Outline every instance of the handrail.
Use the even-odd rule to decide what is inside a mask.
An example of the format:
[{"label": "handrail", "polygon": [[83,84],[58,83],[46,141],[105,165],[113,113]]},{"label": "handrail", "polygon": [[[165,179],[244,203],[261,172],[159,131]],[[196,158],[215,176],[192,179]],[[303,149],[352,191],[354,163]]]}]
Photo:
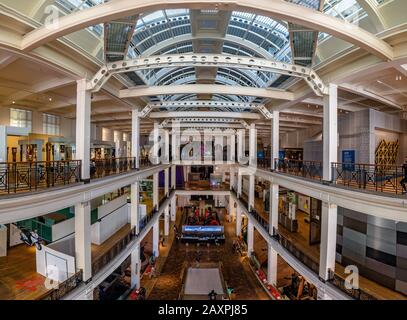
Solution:
[{"label": "handrail", "polygon": [[403,193],[403,189],[400,183],[401,178],[405,177],[406,173],[402,166],[390,165],[365,164],[353,163],[332,163],[331,166],[333,179],[332,183],[336,185],[342,185],[350,188],[354,188],[386,193],[401,194]]},{"label": "handrail", "polygon": [[80,160],[66,160],[62,161],[46,161],[24,162],[0,162],[0,194],[3,192],[8,194],[22,192],[35,191],[39,189],[76,183],[81,182],[81,166],[82,164]]},{"label": "handrail", "polygon": [[57,288],[52,289],[52,290],[45,293],[36,300],[60,300],[63,296],[67,294],[77,287],[78,285],[82,280],[82,271],[79,271],[73,275],[63,282],[59,284],[58,284]]},{"label": "handrail", "polygon": [[275,159],[275,171],[278,172],[285,173],[297,176],[300,176],[309,179],[318,180],[322,180],[322,161],[310,161],[287,159]]}]

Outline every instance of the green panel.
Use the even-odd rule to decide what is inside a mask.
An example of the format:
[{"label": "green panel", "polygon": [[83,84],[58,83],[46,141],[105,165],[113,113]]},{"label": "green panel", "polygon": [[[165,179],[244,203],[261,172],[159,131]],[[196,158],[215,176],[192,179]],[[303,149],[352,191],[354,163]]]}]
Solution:
[{"label": "green panel", "polygon": [[94,208],[96,209],[91,210],[91,224],[93,224],[97,222],[98,220],[98,208]]}]

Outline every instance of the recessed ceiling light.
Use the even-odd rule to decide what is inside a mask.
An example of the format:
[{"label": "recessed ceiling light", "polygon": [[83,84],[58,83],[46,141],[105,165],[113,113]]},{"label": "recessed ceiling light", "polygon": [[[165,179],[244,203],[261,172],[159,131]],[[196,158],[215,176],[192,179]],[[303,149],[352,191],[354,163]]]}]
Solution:
[{"label": "recessed ceiling light", "polygon": [[15,104],[17,102],[13,101],[12,100],[12,104]]},{"label": "recessed ceiling light", "polygon": [[52,100],[51,96],[49,99],[50,103]]}]

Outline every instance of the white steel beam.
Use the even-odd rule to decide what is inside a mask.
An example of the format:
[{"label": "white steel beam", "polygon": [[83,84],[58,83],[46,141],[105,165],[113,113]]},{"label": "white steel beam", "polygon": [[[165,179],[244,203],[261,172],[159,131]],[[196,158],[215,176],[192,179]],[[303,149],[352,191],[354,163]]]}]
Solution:
[{"label": "white steel beam", "polygon": [[[149,117],[152,119],[163,118],[197,118],[196,121],[208,121],[205,119],[212,118],[220,118],[219,121],[225,118],[246,119],[257,120],[262,118],[259,114],[246,112],[220,112],[210,111],[212,112],[204,111],[177,111],[173,112],[169,111],[170,112],[152,112]],[[209,119],[212,121],[217,119]]]},{"label": "white steel beam", "polygon": [[136,59],[119,61],[108,63],[99,70],[89,83],[89,90],[98,91],[109,79],[112,75],[129,72],[134,72],[149,69],[165,68],[184,67],[192,66],[197,67],[224,67],[276,73],[283,74],[304,79],[316,95],[322,96],[326,91],[325,86],[314,70],[303,66],[289,64],[278,61],[244,56],[234,56],[222,54],[179,54],[177,55],[168,55],[137,58]]},{"label": "white steel beam", "polygon": [[394,51],[390,45],[357,25],[349,23],[315,10],[280,0],[271,1],[267,0],[186,0],[182,1],[170,0],[151,0],[147,1],[141,0],[117,0],[104,3],[57,19],[54,25],[44,25],[25,35],[21,42],[21,48],[26,51],[30,51],[58,38],[93,25],[99,24],[122,18],[157,10],[182,8],[191,9],[216,9],[220,11],[247,11],[300,25],[317,31],[324,32],[351,43],[386,61],[393,59]]},{"label": "white steel beam", "polygon": [[139,87],[121,90],[119,94],[119,98],[132,98],[150,96],[165,95],[188,94],[220,94],[233,95],[248,96],[261,97],[270,99],[285,100],[291,101],[294,100],[294,95],[292,92],[275,89],[247,87],[230,86],[211,84],[191,84],[189,85],[179,85],[161,86]]}]

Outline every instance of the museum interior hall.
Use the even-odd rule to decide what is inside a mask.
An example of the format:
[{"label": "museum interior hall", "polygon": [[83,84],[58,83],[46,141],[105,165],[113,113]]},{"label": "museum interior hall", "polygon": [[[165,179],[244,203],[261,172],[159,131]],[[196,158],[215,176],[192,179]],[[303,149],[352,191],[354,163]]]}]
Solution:
[{"label": "museum interior hall", "polygon": [[407,0],[0,0],[0,300],[407,300]]}]

